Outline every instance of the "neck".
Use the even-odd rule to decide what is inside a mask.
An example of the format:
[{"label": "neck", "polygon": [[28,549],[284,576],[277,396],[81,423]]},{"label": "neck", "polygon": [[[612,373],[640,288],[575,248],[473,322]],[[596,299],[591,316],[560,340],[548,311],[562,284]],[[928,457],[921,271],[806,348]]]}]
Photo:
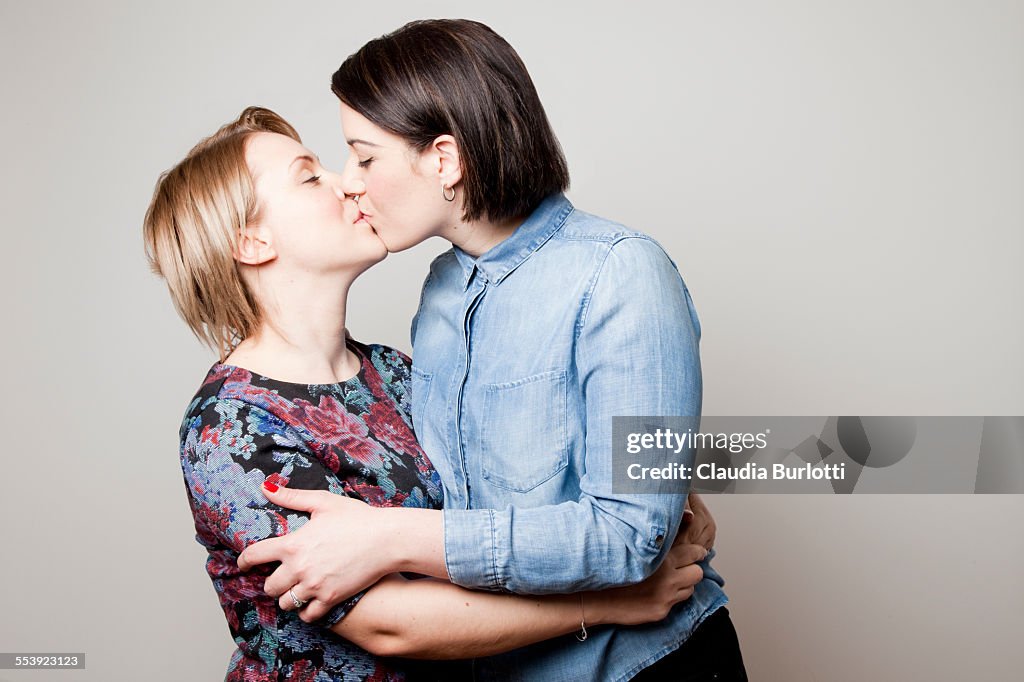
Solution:
[{"label": "neck", "polygon": [[524,219],[520,217],[498,222],[484,220],[465,222],[460,221],[454,226],[442,231],[441,236],[463,251],[475,258],[480,256],[499,244],[513,234]]},{"label": "neck", "polygon": [[346,347],[346,312],[348,291],[355,277],[349,274],[315,278],[307,278],[264,271],[251,282],[263,309],[264,321],[257,333],[243,340],[226,361],[275,379],[297,383],[339,383],[358,374],[360,359]]}]

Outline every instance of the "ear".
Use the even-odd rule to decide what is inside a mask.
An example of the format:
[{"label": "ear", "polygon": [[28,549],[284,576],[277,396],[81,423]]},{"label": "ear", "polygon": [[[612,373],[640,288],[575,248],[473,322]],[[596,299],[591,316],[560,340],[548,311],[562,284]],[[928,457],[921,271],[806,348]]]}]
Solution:
[{"label": "ear", "polygon": [[445,134],[438,137],[432,142],[431,149],[436,154],[438,178],[443,186],[452,187],[462,180],[461,159],[457,142],[453,136]]},{"label": "ear", "polygon": [[239,263],[250,265],[260,265],[276,259],[277,255],[272,245],[269,232],[260,226],[248,225],[239,231],[237,245],[234,257]]}]

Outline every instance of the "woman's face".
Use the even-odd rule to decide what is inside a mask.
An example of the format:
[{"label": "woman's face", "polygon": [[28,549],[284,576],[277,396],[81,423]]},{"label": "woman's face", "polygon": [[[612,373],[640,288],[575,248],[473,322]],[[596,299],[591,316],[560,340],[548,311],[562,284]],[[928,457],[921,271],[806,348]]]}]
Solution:
[{"label": "woman's face", "polygon": [[272,133],[256,133],[249,138],[246,149],[246,160],[254,181],[258,217],[254,228],[268,239],[279,266],[302,273],[322,273],[346,270],[360,272],[386,257],[386,248],[369,225],[359,219],[359,208],[342,192],[340,176],[323,168],[315,155],[298,142],[284,135]]},{"label": "woman's face", "polygon": [[376,125],[342,102],[341,107],[342,127],[350,152],[342,177],[342,185],[347,194],[359,197],[360,220],[370,224],[391,252],[402,251],[442,232],[443,228],[455,221],[456,204],[443,200],[442,189],[452,174],[450,163],[447,169],[441,154],[429,147],[421,153],[413,149],[400,137]]}]

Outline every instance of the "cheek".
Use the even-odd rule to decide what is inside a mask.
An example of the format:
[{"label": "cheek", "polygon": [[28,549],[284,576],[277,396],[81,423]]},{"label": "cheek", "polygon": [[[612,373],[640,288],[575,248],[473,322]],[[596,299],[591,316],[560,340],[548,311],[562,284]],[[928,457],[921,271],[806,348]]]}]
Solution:
[{"label": "cheek", "polygon": [[[396,173],[388,172],[392,169],[382,169],[376,174],[369,174],[365,179],[366,195],[370,203],[369,211],[376,216],[393,221],[404,222],[422,206],[422,179],[414,176],[407,172]],[[399,229],[404,225],[395,224],[390,226]]]},{"label": "cheek", "polygon": [[315,226],[319,224],[325,227],[334,228],[344,219],[344,206],[332,196],[319,196],[316,202],[308,205],[302,215],[296,215],[293,222],[299,231],[305,225],[308,231],[309,226]]},{"label": "cheek", "polygon": [[448,206],[440,201],[440,187],[432,185],[427,179],[409,170],[391,174],[392,168],[380,168],[377,173],[367,173],[363,179],[366,189],[364,209],[373,216],[369,222],[392,249],[402,250],[422,241],[436,233],[445,217],[432,214]]},{"label": "cheek", "polygon": [[394,212],[396,201],[401,192],[395,191],[395,183],[387,177],[367,179],[365,196],[369,201],[369,209],[374,215],[385,216]]}]

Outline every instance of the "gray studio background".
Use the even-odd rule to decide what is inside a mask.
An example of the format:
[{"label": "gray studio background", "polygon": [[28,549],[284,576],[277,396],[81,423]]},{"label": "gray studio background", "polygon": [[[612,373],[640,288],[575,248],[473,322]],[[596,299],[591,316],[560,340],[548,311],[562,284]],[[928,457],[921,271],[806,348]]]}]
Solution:
[{"label": "gray studio background", "polygon": [[[1018,2],[719,2],[644,3],[312,2],[0,2],[0,196],[3,208],[3,459],[0,651],[87,652],[86,671],[0,671],[0,680],[221,680],[233,646],[195,541],[178,463],[176,432],[184,407],[213,359],[176,317],[163,284],[148,273],[139,226],[157,176],[196,141],[252,103],[269,106],[290,119],[328,166],[340,167],[345,155],[328,78],[340,61],[367,40],[417,17],[465,16],[486,21],[516,47],[529,67],[569,159],[576,206],[654,234],[680,266],[702,319],[706,415],[1024,415],[1024,274],[1024,7]],[[719,525],[718,558],[752,680],[1002,679],[1023,666],[1023,496],[751,496],[710,498]],[[357,337],[409,349],[408,325],[427,264],[445,245],[437,240],[393,257],[366,275],[353,291],[349,327]]]}]

